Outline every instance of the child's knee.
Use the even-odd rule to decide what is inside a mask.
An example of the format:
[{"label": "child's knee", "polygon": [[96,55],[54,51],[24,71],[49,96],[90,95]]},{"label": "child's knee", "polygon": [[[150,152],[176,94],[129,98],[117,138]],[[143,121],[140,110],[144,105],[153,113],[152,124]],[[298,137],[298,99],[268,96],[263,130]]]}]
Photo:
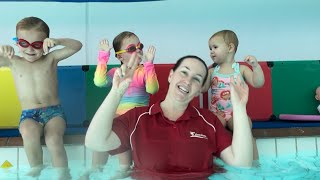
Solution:
[{"label": "child's knee", "polygon": [[63,145],[63,136],[62,136],[55,134],[54,135],[52,134],[50,135],[46,135],[45,138],[46,146],[47,144],[48,148],[55,147],[61,145]]},{"label": "child's knee", "polygon": [[34,122],[24,122],[20,125],[19,130],[19,131],[23,139],[30,139],[39,140],[42,134],[42,127],[40,127],[41,125],[33,123]]}]

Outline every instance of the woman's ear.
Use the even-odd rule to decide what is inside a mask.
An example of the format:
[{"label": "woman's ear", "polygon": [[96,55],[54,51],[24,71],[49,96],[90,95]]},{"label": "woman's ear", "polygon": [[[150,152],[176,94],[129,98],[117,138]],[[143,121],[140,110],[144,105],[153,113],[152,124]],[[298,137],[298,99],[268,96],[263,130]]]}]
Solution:
[{"label": "woman's ear", "polygon": [[173,70],[171,68],[168,78],[168,82],[171,83],[172,76],[173,72]]}]

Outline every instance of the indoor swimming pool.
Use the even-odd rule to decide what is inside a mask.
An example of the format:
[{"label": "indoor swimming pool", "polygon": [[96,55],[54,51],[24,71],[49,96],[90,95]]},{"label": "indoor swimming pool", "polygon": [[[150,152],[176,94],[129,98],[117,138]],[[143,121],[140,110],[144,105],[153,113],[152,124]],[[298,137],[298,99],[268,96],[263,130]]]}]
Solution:
[{"label": "indoor swimming pool", "polygon": [[[238,168],[232,167],[225,165],[221,160],[216,160],[216,163],[222,166],[226,169],[226,173],[215,174],[209,177],[209,179],[228,180],[248,179],[257,180],[276,180],[288,180],[303,179],[307,180],[318,179],[320,175],[320,158],[316,156],[317,157],[302,157],[290,158],[286,157],[270,158],[261,158],[258,164],[256,167],[250,168]],[[116,157],[110,157],[109,160],[102,173],[95,172],[91,174],[89,179],[96,180],[103,180],[108,179],[114,175],[117,169],[118,165],[118,161]],[[25,176],[29,168],[27,164],[21,166],[18,170],[14,168],[10,169],[0,169],[0,175],[1,179],[11,180],[12,179],[37,179]],[[85,164],[83,161],[73,160],[69,161],[70,171],[72,179],[76,180],[80,179],[81,175],[86,171]],[[40,180],[56,179],[54,169],[48,164],[46,168],[42,172],[38,179]],[[132,178],[124,178],[128,180]]]}]

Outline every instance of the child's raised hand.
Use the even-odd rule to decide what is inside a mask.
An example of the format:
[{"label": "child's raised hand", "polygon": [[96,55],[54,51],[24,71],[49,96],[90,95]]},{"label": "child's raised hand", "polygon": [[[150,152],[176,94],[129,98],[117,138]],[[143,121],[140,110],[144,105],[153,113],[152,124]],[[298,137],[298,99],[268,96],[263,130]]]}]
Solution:
[{"label": "child's raised hand", "polygon": [[99,44],[99,50],[108,52],[113,48],[109,46],[109,43],[107,39],[102,39]]},{"label": "child's raised hand", "polygon": [[247,84],[238,76],[236,77],[232,76],[230,79],[231,89],[231,100],[233,105],[239,105],[246,106],[248,99],[249,92],[249,88]]},{"label": "child's raised hand", "polygon": [[113,79],[113,84],[112,89],[119,93],[121,95],[123,95],[128,88],[131,81],[132,81],[133,75],[138,65],[139,65],[140,59],[139,55],[137,53],[133,53],[128,63],[126,64],[122,64],[121,67],[116,70]]},{"label": "child's raised hand", "polygon": [[5,46],[0,46],[0,56],[2,56],[9,59],[12,59],[13,55],[14,57],[15,52],[13,47],[8,45],[3,45]]},{"label": "child's raised hand", "polygon": [[50,48],[52,48],[56,46],[57,44],[56,40],[51,38],[46,38],[43,42],[43,49],[44,53],[48,53]]},{"label": "child's raised hand", "polygon": [[153,63],[155,55],[156,49],[154,46],[150,46],[144,56],[143,60],[146,62],[148,61],[149,62]]},{"label": "child's raised hand", "polygon": [[254,56],[249,55],[245,57],[244,61],[246,62],[253,67],[256,67],[258,65],[258,61],[257,60]]}]

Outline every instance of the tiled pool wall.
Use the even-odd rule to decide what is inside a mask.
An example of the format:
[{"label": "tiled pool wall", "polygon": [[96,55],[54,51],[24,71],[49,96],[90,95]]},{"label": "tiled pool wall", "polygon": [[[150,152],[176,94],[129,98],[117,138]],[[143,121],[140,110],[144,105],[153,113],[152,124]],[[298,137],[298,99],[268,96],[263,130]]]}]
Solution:
[{"label": "tiled pool wall", "polygon": [[314,136],[310,137],[292,137],[270,138],[261,138],[257,139],[258,152],[259,152],[260,157],[271,157],[269,158],[285,157],[292,158],[296,157],[315,156],[319,156],[320,136]]},{"label": "tiled pool wall", "polygon": [[[312,157],[319,156],[320,136],[315,136],[311,137],[306,137],[266,138],[260,138],[256,139],[260,158],[269,158],[286,157],[290,158],[299,157]],[[28,162],[23,146],[2,146],[0,149],[0,165],[7,161],[11,163],[13,167],[9,169],[13,170],[18,169],[22,166],[28,166]],[[70,161],[74,160],[82,162],[84,167],[90,167],[92,158],[92,151],[84,146],[83,144],[64,144],[67,152],[68,160]],[[43,150],[44,164],[51,164],[51,162],[47,147],[43,145]]]}]

